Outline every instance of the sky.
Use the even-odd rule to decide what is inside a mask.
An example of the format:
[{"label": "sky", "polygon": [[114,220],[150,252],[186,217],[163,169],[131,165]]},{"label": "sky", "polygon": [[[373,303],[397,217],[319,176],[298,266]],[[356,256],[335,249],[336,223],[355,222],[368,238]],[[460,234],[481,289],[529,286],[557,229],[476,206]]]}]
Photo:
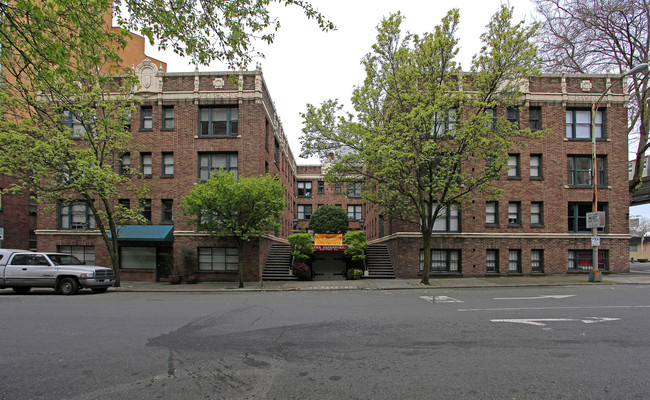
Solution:
[{"label": "sky", "polygon": [[[287,7],[271,4],[272,15],[280,20],[281,26],[272,45],[256,42],[255,48],[265,54],[265,58],[256,58],[248,69],[253,70],[260,63],[264,77],[294,156],[299,164],[318,164],[317,158],[299,159],[302,122],[300,113],[305,112],[307,104],[319,105],[327,99],[337,99],[351,109],[349,100],[354,86],[363,83],[364,73],[360,61],[375,42],[376,28],[382,18],[399,10],[405,18],[402,27],[404,31],[420,34],[433,31],[452,6],[460,10],[460,23],[457,36],[460,40],[460,50],[457,60],[464,70],[469,70],[472,56],[480,50],[481,44],[480,37],[493,14],[498,10],[502,0],[456,0],[452,2],[413,0],[313,0],[309,2],[338,28],[334,31],[322,32],[315,21],[308,20],[297,7]],[[169,72],[183,72],[192,71],[196,68],[189,60],[181,58],[170,52],[161,52],[150,45],[146,52],[150,56],[167,62]],[[509,3],[514,7],[514,21],[524,20],[529,24],[534,20],[535,6],[528,0],[513,0]],[[630,208],[630,215],[641,215],[650,217],[650,204]],[[199,66],[200,71],[227,71],[225,64],[215,62],[208,66]]]}]

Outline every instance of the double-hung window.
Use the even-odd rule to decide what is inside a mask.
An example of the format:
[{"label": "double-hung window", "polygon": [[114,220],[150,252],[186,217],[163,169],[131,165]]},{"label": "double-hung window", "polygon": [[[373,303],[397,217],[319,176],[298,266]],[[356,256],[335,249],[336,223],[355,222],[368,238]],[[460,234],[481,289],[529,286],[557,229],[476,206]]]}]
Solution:
[{"label": "double-hung window", "polygon": [[235,172],[236,176],[238,173],[238,154],[235,152],[199,152],[199,177],[200,181],[205,182],[208,180],[212,172],[221,168],[228,172]]},{"label": "double-hung window", "polygon": [[141,215],[150,223],[152,219],[152,203],[151,199],[143,199],[140,201],[141,211]]},{"label": "double-hung window", "polygon": [[161,202],[162,211],[161,214],[162,218],[161,219],[163,223],[172,223],[173,221],[173,199],[162,199]]},{"label": "double-hung window", "polygon": [[149,130],[153,128],[153,118],[152,107],[150,106],[142,106],[140,110],[141,114],[141,129],[144,129]]},{"label": "double-hung window", "polygon": [[507,108],[507,121],[513,124],[516,124],[517,127],[519,127],[519,110],[518,108],[510,107],[511,108]]},{"label": "double-hung window", "polygon": [[508,178],[519,178],[520,176],[520,158],[519,154],[509,154],[508,159],[508,175],[507,173]]},{"label": "double-hung window", "polygon": [[131,163],[130,154],[131,153],[127,152],[120,155],[119,166],[119,173],[124,175],[130,173],[130,169]]},{"label": "double-hung window", "polygon": [[152,176],[152,154],[149,152],[142,152],[140,153],[141,157],[141,173],[145,176],[149,177]]},{"label": "double-hung window", "polygon": [[543,273],[544,271],[544,254],[543,250],[531,250],[531,272],[534,273]]},{"label": "double-hung window", "polygon": [[541,107],[530,107],[529,110],[529,118],[530,130],[533,131],[537,131],[542,129],[541,112]]},{"label": "double-hung window", "polygon": [[543,225],[543,202],[531,202],[531,206],[530,217],[531,218],[530,223],[531,225],[536,226]]},{"label": "double-hung window", "polygon": [[359,198],[361,197],[362,189],[362,183],[360,182],[355,182],[351,183],[348,183],[347,187],[348,195],[349,198]]},{"label": "double-hung window", "polygon": [[63,111],[63,117],[62,121],[63,125],[67,127],[72,130],[72,137],[77,139],[82,137],[86,132],[86,128],[80,120],[77,115],[70,111]]},{"label": "double-hung window", "polygon": [[[592,250],[568,250],[568,271],[591,271],[593,268],[593,254]],[[598,250],[598,270],[605,271],[609,270],[608,263],[608,250]]]},{"label": "double-hung window", "polygon": [[348,205],[347,207],[348,219],[351,221],[358,221],[362,219],[363,218],[362,209],[362,205]]},{"label": "double-hung window", "polygon": [[310,181],[298,181],[297,184],[297,196],[300,197],[305,198],[312,197],[312,182]]},{"label": "double-hung window", "polygon": [[300,220],[309,220],[312,214],[312,205],[310,204],[298,204],[297,207],[297,218]]},{"label": "double-hung window", "polygon": [[317,185],[318,185],[317,191],[318,189],[318,194],[324,194],[325,192],[325,182],[323,181],[318,181]]},{"label": "double-hung window", "polygon": [[[457,205],[444,205],[440,209],[432,227],[432,231],[437,232],[457,232],[460,230],[459,221],[459,210]],[[436,205],[434,205],[435,210]]]},{"label": "double-hung window", "polygon": [[89,206],[84,201],[75,201],[71,202],[62,202],[59,206],[59,225],[62,230],[90,230],[95,229],[95,220]]},{"label": "double-hung window", "polygon": [[200,108],[199,133],[200,136],[221,136],[238,135],[238,119],[239,115],[237,106],[233,106],[231,107],[204,107]]},{"label": "double-hung window", "polygon": [[535,179],[540,179],[543,177],[542,172],[542,155],[540,154],[531,154],[530,157],[530,178]]},{"label": "double-hung window", "polygon": [[174,129],[175,125],[175,118],[174,107],[172,106],[163,106],[162,111],[162,123],[163,129]]},{"label": "double-hung window", "polygon": [[[592,156],[582,156],[575,155],[567,157],[568,183],[569,186],[584,186],[588,187],[592,186],[591,178],[593,165]],[[602,186],[606,185],[606,156],[597,156],[596,163],[597,186]]]},{"label": "double-hung window", "polygon": [[[461,254],[460,250],[435,250],[431,249],[431,262],[429,272],[436,273],[457,273],[461,272]],[[420,249],[420,271],[424,271],[424,251]]]},{"label": "double-hung window", "polygon": [[68,245],[58,245],[56,250],[60,253],[63,253],[72,255],[87,265],[95,265],[95,251],[94,246]]},{"label": "double-hung window", "polygon": [[520,273],[522,272],[521,267],[521,250],[517,249],[515,250],[511,249],[510,251],[509,249],[509,259],[508,272],[511,273]]},{"label": "double-hung window", "polygon": [[[591,228],[587,228],[587,214],[593,211],[593,207],[591,202],[568,202],[568,232],[575,233],[587,233],[591,232]],[[607,203],[598,203],[598,211],[605,211],[607,216]],[[598,232],[605,233],[605,228],[598,228]]]},{"label": "double-hung window", "polygon": [[457,114],[458,112],[457,108],[451,108],[444,112],[439,112],[434,114],[433,126],[431,134],[434,136],[441,134],[453,134],[457,123]]},{"label": "double-hung window", "polygon": [[[566,111],[566,137],[569,139],[591,139],[591,116],[591,110],[587,109],[574,109],[568,108]],[[604,138],[604,112],[601,110],[597,110],[595,117],[595,136],[598,140]]]},{"label": "double-hung window", "polygon": [[486,221],[485,221],[487,225],[498,225],[498,202],[494,201],[490,201],[486,202]]},{"label": "double-hung window", "polygon": [[519,202],[509,202],[508,207],[508,221],[509,225],[514,225],[518,226],[521,225],[521,203]]},{"label": "double-hung window", "polygon": [[499,250],[495,249],[488,249],[486,252],[486,273],[499,273]]},{"label": "double-hung window", "polygon": [[174,174],[174,156],[172,152],[163,152],[162,155],[162,175],[165,176],[173,176]]}]

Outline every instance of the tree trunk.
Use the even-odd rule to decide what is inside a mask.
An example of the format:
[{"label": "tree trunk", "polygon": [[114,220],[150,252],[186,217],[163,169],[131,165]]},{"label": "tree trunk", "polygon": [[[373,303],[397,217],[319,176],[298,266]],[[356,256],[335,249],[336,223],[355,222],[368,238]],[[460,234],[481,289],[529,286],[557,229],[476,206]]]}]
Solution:
[{"label": "tree trunk", "polygon": [[237,238],[238,246],[238,259],[239,281],[239,288],[243,288],[244,287],[243,278],[244,274],[243,253],[243,240],[239,237]]},{"label": "tree trunk", "polygon": [[425,230],[422,232],[423,242],[424,261],[421,284],[430,285],[429,278],[429,274],[431,262],[431,234],[427,232],[431,230],[429,230]]}]

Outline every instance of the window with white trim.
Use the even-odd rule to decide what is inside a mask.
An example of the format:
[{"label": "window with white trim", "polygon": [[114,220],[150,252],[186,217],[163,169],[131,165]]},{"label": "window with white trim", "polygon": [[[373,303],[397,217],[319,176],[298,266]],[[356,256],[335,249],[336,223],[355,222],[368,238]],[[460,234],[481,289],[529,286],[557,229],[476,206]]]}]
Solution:
[{"label": "window with white trim", "polygon": [[[592,129],[591,124],[591,109],[581,109],[567,108],[566,113],[566,138],[571,139],[591,139],[592,137],[591,133]],[[595,136],[598,140],[604,138],[604,110],[597,110],[595,117]]]},{"label": "window with white trim", "polygon": [[512,248],[510,251],[509,249],[509,260],[508,269],[509,273],[521,273],[521,250],[517,249],[513,250]]}]

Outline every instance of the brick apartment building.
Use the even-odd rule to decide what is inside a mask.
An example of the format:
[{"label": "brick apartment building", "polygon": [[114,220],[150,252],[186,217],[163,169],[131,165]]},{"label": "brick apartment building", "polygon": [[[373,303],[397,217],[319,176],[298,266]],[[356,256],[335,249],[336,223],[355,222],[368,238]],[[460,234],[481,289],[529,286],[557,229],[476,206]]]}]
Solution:
[{"label": "brick apartment building", "polygon": [[[37,210],[35,201],[30,199],[29,195],[21,194],[0,194],[0,229],[2,232],[0,243],[0,248],[11,248],[37,250],[35,230],[37,226]],[[8,189],[14,181],[8,177],[0,175],[0,191],[4,189]]]},{"label": "brick apartment building", "polygon": [[[376,211],[361,198],[362,182],[341,187],[323,181],[321,165],[297,166],[259,68],[255,71],[167,73],[147,58],[135,67],[143,87],[137,94],[142,100],[139,112],[132,116],[133,150],[121,156],[121,163],[146,175],[150,189],[144,210],[151,224],[137,227],[127,226],[120,235],[123,280],[155,280],[165,277],[170,257],[179,262],[182,253],[190,252],[201,280],[237,280],[237,259],[244,257],[245,280],[259,280],[272,244],[285,243],[288,235],[307,226],[310,214],[323,204],[339,205],[349,214],[351,227],[365,229],[371,244],[387,246],[396,277],[418,277],[422,268],[421,238],[416,227],[394,220]],[[525,141],[510,155],[507,174],[495,184],[504,189],[504,195],[495,202],[475,195],[470,205],[459,210],[452,207],[436,226],[432,241],[432,274],[475,276],[580,272],[591,268],[590,230],[586,229],[586,213],[591,211],[592,192],[590,178],[591,160],[590,107],[615,75],[584,75],[548,74],[527,81],[521,110],[495,110],[523,126],[551,130],[543,139]],[[243,254],[238,254],[235,241],[211,238],[188,224],[177,207],[198,180],[206,180],[212,168],[223,167],[242,176],[277,175],[286,189],[287,208],[282,216],[282,229],[246,245]],[[627,95],[623,84],[614,86],[597,113],[598,194],[599,208],[607,212],[607,226],[601,232],[599,265],[601,269],[619,273],[629,270],[627,162]],[[89,261],[110,264],[99,233],[83,223],[91,221],[83,205],[59,206],[56,213],[39,213],[37,236],[39,249],[72,252]],[[132,204],[135,200],[125,195],[122,204]]]}]

